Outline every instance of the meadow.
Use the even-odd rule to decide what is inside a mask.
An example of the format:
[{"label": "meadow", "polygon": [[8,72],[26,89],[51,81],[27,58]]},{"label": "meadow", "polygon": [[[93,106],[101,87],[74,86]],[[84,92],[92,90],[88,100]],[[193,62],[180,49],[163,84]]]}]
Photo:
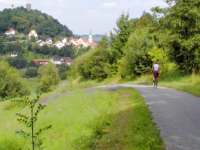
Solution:
[{"label": "meadow", "polygon": [[[152,120],[151,115],[142,97],[137,92],[132,89],[122,89],[111,91],[90,88],[66,90],[62,87],[55,92],[53,92],[47,94],[42,97],[43,101],[48,105],[41,113],[39,117],[39,121],[36,128],[51,124],[52,128],[43,134],[44,148],[48,150],[71,150],[104,149],[142,150],[140,149],[149,150],[149,149],[156,150],[161,150],[165,148],[160,137],[159,132]],[[19,125],[16,119],[16,112],[25,112],[24,108],[8,101],[0,103],[0,150],[27,150],[30,145],[30,141],[24,139],[15,133],[15,132],[20,129],[24,126]],[[54,96],[55,93],[60,94],[58,95]]]}]

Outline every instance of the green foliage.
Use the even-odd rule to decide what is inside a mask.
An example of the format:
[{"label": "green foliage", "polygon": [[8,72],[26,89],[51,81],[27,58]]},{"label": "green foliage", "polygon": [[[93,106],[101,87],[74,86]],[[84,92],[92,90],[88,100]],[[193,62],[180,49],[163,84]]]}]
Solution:
[{"label": "green foliage", "polygon": [[119,72],[121,76],[121,77],[125,78],[126,77],[132,77],[146,73],[148,73],[151,69],[152,65],[152,61],[149,56],[148,53],[149,49],[151,49],[153,45],[153,43],[150,37],[149,36],[148,38],[149,34],[147,30],[139,30],[132,33],[124,49],[126,50],[125,55],[122,59],[120,63]]},{"label": "green foliage", "polygon": [[75,51],[75,49],[71,46],[66,46],[60,49],[59,49],[55,47],[47,46],[43,46],[43,47],[33,44],[29,46],[29,51],[40,54],[45,55],[52,56],[56,56],[54,55],[64,57],[70,57],[72,58],[76,56]]},{"label": "green foliage", "polygon": [[29,115],[26,114],[28,113],[23,114],[21,113],[17,113],[18,119],[17,117],[18,122],[19,122],[25,126],[27,128],[25,129],[21,129],[17,131],[17,134],[19,134],[25,138],[25,139],[29,139],[31,144],[32,150],[34,150],[37,148],[40,150],[42,150],[43,149],[42,144],[43,146],[43,142],[41,138],[41,134],[45,131],[51,128],[51,125],[49,125],[43,128],[35,129],[37,128],[36,124],[38,119],[39,112],[40,113],[45,107],[46,106],[39,103],[38,104],[39,99],[39,95],[37,98],[33,99],[31,99],[27,97],[22,100],[25,104],[28,109],[28,111],[27,109]]},{"label": "green foliage", "polygon": [[21,42],[20,44],[19,41],[15,41],[15,39],[11,39],[3,38],[4,39],[0,39],[0,54],[9,54],[14,52],[17,53],[21,53],[23,49]]},{"label": "green foliage", "polygon": [[54,86],[58,84],[60,79],[59,76],[58,71],[55,65],[51,64],[47,64],[49,65],[44,65],[40,67],[38,71],[39,77],[40,82],[39,89],[41,92],[46,92],[50,91],[53,87]]},{"label": "green foliage", "polygon": [[75,53],[75,56],[78,57],[82,55],[90,50],[90,47],[84,48],[86,47],[82,47],[74,49]]},{"label": "green foliage", "polygon": [[103,38],[100,42],[97,48],[92,50],[88,53],[87,54],[82,56],[77,60],[77,64],[75,64],[75,69],[79,74],[81,76],[85,79],[94,79],[101,80],[107,78],[111,73],[111,65],[109,64],[110,56],[110,52],[108,49],[108,40],[105,38]]},{"label": "green foliage", "polygon": [[23,83],[23,81],[21,77],[17,71],[13,68],[9,66],[6,62],[0,61],[0,99],[9,98],[11,98],[21,96],[28,95],[29,93],[29,92],[26,87]]},{"label": "green foliage", "polygon": [[17,57],[8,59],[9,64],[14,67],[18,69],[20,69],[24,68],[28,66],[28,63],[26,59],[20,56]]},{"label": "green foliage", "polygon": [[18,7],[20,8],[10,9],[4,9],[4,10],[0,12],[0,33],[4,33],[7,29],[11,27],[16,29],[19,32],[21,32],[25,34],[30,33],[28,32],[32,29],[34,29],[40,34],[38,35],[47,36],[53,36],[51,37],[58,36],[71,36],[72,34],[72,32],[65,26],[60,24],[57,20],[52,17],[37,10],[28,10],[22,7]]},{"label": "green foliage", "polygon": [[116,63],[118,59],[122,57],[123,55],[123,50],[122,50],[126,43],[128,39],[131,32],[131,27],[132,23],[129,18],[129,15],[124,14],[123,13],[117,22],[117,28],[114,29],[115,32],[113,33],[111,33],[111,44],[110,42],[112,55],[111,57],[112,59],[111,58],[111,63]]},{"label": "green foliage", "polygon": [[79,75],[86,79],[104,79],[117,74],[123,78],[133,78],[150,72],[152,67],[152,62],[158,59],[160,64],[161,72],[165,76],[175,74],[178,72],[193,73],[191,72],[200,73],[200,37],[199,33],[200,29],[200,7],[200,1],[194,0],[166,0],[170,7],[164,8],[156,7],[152,9],[153,15],[149,13],[144,13],[140,18],[130,19],[128,15],[123,14],[117,22],[117,28],[111,33],[111,37],[107,42],[107,47],[102,46],[102,43],[99,43],[99,48],[89,51],[80,61],[76,61],[79,63],[77,71]]},{"label": "green foliage", "polygon": [[159,70],[162,72],[166,72],[167,70],[167,66],[169,62],[169,59],[167,53],[162,49],[155,47],[151,49],[148,53],[148,54],[150,57],[153,63],[154,62],[158,61],[159,64],[161,69]]},{"label": "green foliage", "polygon": [[63,80],[67,79],[68,72],[69,70],[69,66],[63,64],[63,65],[56,66],[58,67],[58,71],[60,79]]},{"label": "green foliage", "polygon": [[[165,28],[170,31],[170,34],[167,41],[169,44],[169,53],[171,57],[180,67],[180,68],[186,72],[191,73],[192,71],[199,72],[200,68],[199,67],[199,47],[200,47],[199,43],[200,35],[199,37],[200,25],[200,21],[199,23],[200,17],[200,1],[198,0],[175,0],[177,1],[173,1],[175,4],[170,8],[166,16],[162,19]],[[172,2],[171,0],[168,2]]]},{"label": "green foliage", "polygon": [[38,73],[37,70],[38,72],[38,68],[36,67],[28,67],[25,72],[25,77],[28,78],[32,78],[37,77]]}]

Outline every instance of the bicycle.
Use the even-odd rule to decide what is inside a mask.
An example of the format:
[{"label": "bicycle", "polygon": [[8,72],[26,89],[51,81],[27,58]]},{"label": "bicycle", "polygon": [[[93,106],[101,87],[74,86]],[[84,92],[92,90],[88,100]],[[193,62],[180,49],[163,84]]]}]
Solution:
[{"label": "bicycle", "polygon": [[153,87],[156,88],[158,87],[158,82],[159,72],[153,72]]}]

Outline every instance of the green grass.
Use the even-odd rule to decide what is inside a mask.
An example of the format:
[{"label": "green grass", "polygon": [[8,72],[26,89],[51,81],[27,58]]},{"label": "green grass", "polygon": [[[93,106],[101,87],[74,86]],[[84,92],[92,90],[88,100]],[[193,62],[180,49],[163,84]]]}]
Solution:
[{"label": "green grass", "polygon": [[[186,76],[179,74],[180,75],[175,74],[175,75],[165,77],[165,78],[161,78],[159,82],[159,85],[167,87],[174,88],[178,90],[190,93],[197,96],[200,96],[200,75],[195,74],[189,75],[184,75]],[[147,84],[151,85],[152,83],[152,75],[143,75],[132,82],[139,84]],[[160,76],[162,77],[162,75]]]},{"label": "green grass", "polygon": [[198,96],[200,96],[200,75],[198,75],[192,74],[194,75],[180,77],[175,79],[168,82],[169,81],[163,81],[162,80],[161,85],[177,89],[178,90],[184,91],[192,94]]},{"label": "green grass", "polygon": [[123,89],[117,92],[121,93],[120,94],[120,96],[118,100],[117,113],[112,116],[112,123],[103,129],[104,133],[104,135],[99,138],[96,142],[95,149],[100,150],[156,150],[163,150],[164,146],[162,140],[160,139],[159,132],[152,120],[151,116],[147,107],[143,99],[139,94],[138,92],[134,91],[132,90],[134,89]]},{"label": "green grass", "polygon": [[39,79],[37,78],[33,78],[27,79],[29,78],[24,78],[24,82],[29,91],[34,95],[35,94],[36,94],[38,86],[39,86]]},{"label": "green grass", "polygon": [[[23,145],[27,142],[22,138],[20,137],[15,134],[17,128],[19,128],[19,126],[16,120],[16,113],[19,109],[19,108],[11,104],[9,104],[11,103],[7,101],[5,102],[1,102],[0,105],[0,150],[19,150],[19,148],[23,148]],[[25,150],[25,147],[24,148]]]},{"label": "green grass", "polygon": [[[136,150],[160,150],[163,146],[161,139],[160,141],[159,133],[152,121],[151,116],[143,100],[138,93],[130,89],[126,89],[115,91],[108,91],[87,89],[87,90],[80,89],[78,90],[68,91],[63,93],[53,101],[50,101],[47,108],[41,112],[37,128],[38,127],[42,127],[50,124],[54,127],[42,135],[44,136],[44,145],[46,150],[85,150],[98,149],[98,146],[104,145],[104,141],[109,137],[111,143],[105,143],[105,145],[115,144],[116,139],[122,141],[121,146],[123,146],[123,150],[135,149]],[[22,150],[27,150],[28,141],[27,141],[15,134],[15,130],[22,128],[16,121],[16,112],[23,112],[24,110],[7,101],[8,102],[0,102],[0,150],[17,150],[22,146]],[[122,126],[117,126],[119,122]],[[107,130],[111,130],[113,132],[107,132]],[[127,116],[127,119],[123,119]]]}]

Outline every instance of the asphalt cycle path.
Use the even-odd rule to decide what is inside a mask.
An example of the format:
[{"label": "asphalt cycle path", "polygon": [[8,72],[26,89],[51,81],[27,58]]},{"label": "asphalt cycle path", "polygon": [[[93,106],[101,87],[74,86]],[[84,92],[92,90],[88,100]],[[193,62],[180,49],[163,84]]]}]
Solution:
[{"label": "asphalt cycle path", "polygon": [[161,132],[161,136],[165,143],[167,150],[200,150],[200,98],[187,93],[178,91],[173,89],[161,87],[155,88],[151,86],[138,85],[132,84],[116,84],[112,85],[99,86],[99,88],[111,89],[126,88],[133,88],[139,91],[144,98],[152,114],[154,120]]}]

